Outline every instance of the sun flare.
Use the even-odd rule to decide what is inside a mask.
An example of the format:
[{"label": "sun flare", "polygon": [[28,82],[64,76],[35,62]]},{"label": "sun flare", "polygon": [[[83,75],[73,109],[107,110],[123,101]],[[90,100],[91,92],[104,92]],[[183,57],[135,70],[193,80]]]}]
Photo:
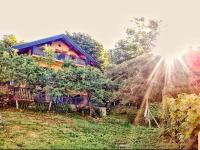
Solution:
[{"label": "sun flare", "polygon": [[153,54],[156,55],[160,56],[161,58],[162,59],[166,61],[166,62],[170,62],[174,60],[175,59],[179,59],[188,52],[188,49],[183,49],[179,50],[175,50],[171,51],[173,50],[168,51],[158,50],[153,51]]}]

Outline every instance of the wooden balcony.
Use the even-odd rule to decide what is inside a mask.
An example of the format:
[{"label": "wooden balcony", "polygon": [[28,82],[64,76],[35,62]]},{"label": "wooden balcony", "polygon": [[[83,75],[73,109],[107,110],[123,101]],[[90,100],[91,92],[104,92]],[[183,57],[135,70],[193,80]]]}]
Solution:
[{"label": "wooden balcony", "polygon": [[[55,58],[54,61],[51,66],[53,69],[58,70],[61,68],[64,63],[64,60],[59,60]],[[32,57],[37,60],[39,63],[39,65],[43,67],[47,67],[47,64],[43,63],[42,61],[38,61],[39,60],[39,58],[43,57],[44,56],[34,55],[33,53]],[[86,64],[82,64],[79,62],[75,60],[73,60],[77,66],[82,67],[86,66]],[[66,58],[65,60],[67,60]]]}]

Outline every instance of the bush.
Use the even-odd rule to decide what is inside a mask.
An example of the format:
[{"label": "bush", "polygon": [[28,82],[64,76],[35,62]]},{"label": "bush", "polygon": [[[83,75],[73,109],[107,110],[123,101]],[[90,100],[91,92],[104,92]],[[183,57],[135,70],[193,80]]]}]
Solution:
[{"label": "bush", "polygon": [[93,117],[102,117],[103,115],[101,110],[97,107],[89,108],[91,107],[86,106],[84,107],[79,108],[78,107],[77,112],[82,114],[85,115],[91,115]]},{"label": "bush", "polygon": [[112,108],[112,109],[110,113],[113,115],[126,115],[127,117],[128,122],[133,123],[134,120],[136,116],[138,110],[134,107],[130,106],[119,106]]},{"label": "bush", "polygon": [[136,116],[136,113],[129,113],[128,115],[127,113],[128,121],[128,122],[133,123]]},{"label": "bush", "polygon": [[54,111],[60,113],[65,113],[72,112],[72,110],[69,104],[53,104],[52,109]]},{"label": "bush", "polygon": [[200,118],[200,97],[199,95],[191,94],[190,95],[186,94],[180,94],[176,99],[168,97],[165,97],[164,100],[164,113],[163,118],[165,130],[165,134],[171,135],[176,142],[180,143],[180,147],[185,146],[185,144],[184,144],[187,139],[191,138],[192,131],[197,127],[198,122]]},{"label": "bush", "polygon": [[101,110],[97,107],[94,108],[94,112],[93,116],[96,117],[103,117],[103,114]]},{"label": "bush", "polygon": [[48,111],[48,107],[49,107],[48,103],[35,103],[35,110],[41,112],[47,112]]},{"label": "bush", "polygon": [[[162,104],[158,102],[157,102],[150,103],[150,104],[149,108],[150,106],[150,111],[155,118],[157,122],[161,122],[162,118]],[[151,122],[154,123],[154,121]]]}]

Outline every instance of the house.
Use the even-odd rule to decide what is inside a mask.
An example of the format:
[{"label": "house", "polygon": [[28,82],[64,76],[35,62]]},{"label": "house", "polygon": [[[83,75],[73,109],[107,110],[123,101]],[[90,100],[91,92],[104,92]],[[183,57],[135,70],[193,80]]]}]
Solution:
[{"label": "house", "polygon": [[[61,35],[58,35],[42,39],[30,42],[17,45],[13,46],[12,48],[18,49],[18,53],[21,54],[28,54],[34,57],[35,58],[39,57],[44,56],[44,51],[43,51],[45,46],[49,46],[52,47],[56,54],[55,59],[52,65],[52,69],[53,68],[56,70],[60,68],[63,64],[64,60],[70,60],[74,61],[77,66],[83,66],[88,65],[96,67],[97,65],[96,60],[88,54],[84,50],[71,40],[68,36],[64,34],[59,34]],[[45,65],[43,64],[39,64],[43,66]]]},{"label": "house", "polygon": [[[50,47],[55,51],[56,55],[52,65],[51,66],[53,69],[58,70],[63,64],[65,60],[72,60],[76,65],[81,67],[89,65],[90,66],[96,67],[97,65],[96,60],[88,54],[84,50],[71,40],[68,36],[64,34],[60,34],[60,35],[53,36],[46,38],[30,42],[17,45],[11,47],[18,50],[18,54],[26,54],[30,55],[34,58],[39,58],[44,56],[45,55],[44,50],[45,46],[49,46]],[[70,100],[70,104],[71,102],[75,104],[80,103],[80,97],[82,103],[89,103],[88,98],[88,94],[86,93],[79,93],[74,97],[68,98],[70,97],[60,97],[57,99],[64,101],[71,99]],[[46,101],[46,94],[43,93],[36,96],[37,101]],[[23,93],[30,93],[25,90],[24,91],[20,89],[21,90],[16,92],[21,96],[17,96],[19,97],[23,97],[22,95],[27,95]],[[40,61],[39,63],[42,67],[46,67],[45,64]],[[16,100],[19,101],[21,100]]]}]

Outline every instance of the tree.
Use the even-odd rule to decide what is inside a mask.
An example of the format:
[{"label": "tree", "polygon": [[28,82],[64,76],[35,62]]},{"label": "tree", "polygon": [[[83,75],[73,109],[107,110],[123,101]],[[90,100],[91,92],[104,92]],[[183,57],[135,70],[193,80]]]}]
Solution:
[{"label": "tree", "polygon": [[[148,78],[151,74],[155,67],[158,63],[160,59],[159,57],[155,57],[151,54],[145,54],[140,56],[139,56],[130,60],[117,65],[111,69],[107,70],[106,71],[105,73],[109,79],[110,78],[114,83],[117,83],[121,85],[120,87],[117,91],[117,95],[116,100],[120,100],[122,104],[132,103],[134,105],[140,106],[147,90],[149,86],[148,85]],[[152,83],[152,87],[153,91],[151,92],[149,96],[149,100],[152,102],[157,101],[161,101],[162,97],[162,91],[164,82],[163,77],[164,79],[163,75],[165,72],[163,64],[161,64],[159,70],[158,68],[157,74],[159,74],[157,81],[159,81],[159,83],[156,82]]]},{"label": "tree", "polygon": [[109,50],[109,52],[110,58],[112,62],[118,64],[136,57],[145,53],[146,53],[150,52],[155,45],[155,43],[157,36],[159,33],[159,26],[161,22],[162,21],[151,20],[147,20],[144,18],[134,18],[134,20],[130,22],[134,23],[133,24],[132,27],[127,28],[126,31],[126,35],[125,39],[122,39],[117,42],[114,49]]},{"label": "tree", "polygon": [[[76,66],[73,62],[65,62],[63,66],[60,70],[56,71],[51,68],[51,65],[53,61],[54,55],[53,51],[50,47],[45,47],[45,57],[42,58],[36,61],[30,56],[26,55],[18,55],[16,50],[12,49],[8,52],[6,48],[0,46],[0,82],[4,82],[13,81],[15,87],[25,86],[31,89],[32,93],[36,94],[40,91],[45,93],[49,101],[52,102],[52,98],[58,96],[66,95],[73,96],[72,90],[73,91],[78,94],[81,93],[89,93],[94,101],[98,102],[103,103],[108,100],[112,96],[114,84],[107,78],[103,74],[99,69],[90,66],[80,67]],[[42,62],[48,65],[46,67],[42,67],[38,65],[37,61],[44,61]]]},{"label": "tree", "polygon": [[4,82],[13,81],[14,85],[15,86],[19,86],[27,84],[28,87],[30,85],[28,81],[33,79],[35,75],[35,71],[34,70],[39,67],[37,63],[33,60],[31,56],[25,55],[19,55],[17,54],[17,50],[12,49],[8,52],[6,48],[2,46],[0,48],[0,82]]},{"label": "tree", "polygon": [[99,67],[103,69],[108,66],[109,62],[109,59],[107,51],[105,49],[102,44],[92,38],[90,35],[82,33],[78,32],[80,33],[73,33],[71,34],[68,32],[65,33],[77,44],[84,50],[89,54],[95,59],[96,59]]},{"label": "tree", "polygon": [[114,90],[116,85],[113,84],[111,80],[110,80],[104,76],[100,70],[89,66],[84,67],[80,67],[76,66],[73,62],[67,61],[63,65],[62,69],[58,70],[57,77],[59,80],[59,82],[57,86],[63,94],[64,93],[70,95],[73,93],[88,93],[94,101],[101,103],[104,103],[109,100],[112,96],[113,90]]},{"label": "tree", "polygon": [[0,40],[0,44],[5,48],[8,48],[12,46],[17,44],[18,42],[16,36],[15,36],[11,34],[9,35],[4,35],[2,40]]}]

